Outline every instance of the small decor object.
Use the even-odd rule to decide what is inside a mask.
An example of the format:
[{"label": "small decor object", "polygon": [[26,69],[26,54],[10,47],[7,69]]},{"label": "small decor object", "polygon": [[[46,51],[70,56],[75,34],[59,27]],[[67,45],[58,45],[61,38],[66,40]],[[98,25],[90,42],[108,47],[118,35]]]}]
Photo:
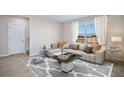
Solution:
[{"label": "small decor object", "polygon": [[57,57],[59,58],[57,59],[66,60],[69,58],[69,57],[65,55],[61,55]]},{"label": "small decor object", "polygon": [[59,42],[59,46],[60,48],[64,48],[67,43],[67,41],[63,40]]},{"label": "small decor object", "polygon": [[44,60],[43,59],[39,57],[40,58],[32,58],[31,60],[34,64],[38,64],[44,62]]},{"label": "small decor object", "polygon": [[122,37],[118,36],[115,36],[111,37],[111,40],[114,44],[113,48],[114,46],[115,48],[119,46],[117,46],[119,42],[120,43],[122,41]]},{"label": "small decor object", "polygon": [[59,46],[60,49],[61,47],[61,56],[63,53],[63,49],[67,43],[67,41],[63,40],[61,41],[60,41],[58,46]]}]

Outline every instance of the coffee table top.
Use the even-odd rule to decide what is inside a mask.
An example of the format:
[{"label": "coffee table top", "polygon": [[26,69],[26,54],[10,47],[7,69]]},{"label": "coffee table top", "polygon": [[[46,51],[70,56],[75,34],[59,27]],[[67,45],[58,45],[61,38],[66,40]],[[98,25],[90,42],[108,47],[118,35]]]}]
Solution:
[{"label": "coffee table top", "polygon": [[[57,52],[53,54],[56,56],[60,56],[61,54],[61,52]],[[66,54],[68,52],[63,52],[63,54]]]},{"label": "coffee table top", "polygon": [[56,59],[61,63],[64,62],[62,63],[67,63],[71,62],[78,57],[79,57],[79,55],[68,53],[66,53],[61,55],[55,56],[53,57]]}]

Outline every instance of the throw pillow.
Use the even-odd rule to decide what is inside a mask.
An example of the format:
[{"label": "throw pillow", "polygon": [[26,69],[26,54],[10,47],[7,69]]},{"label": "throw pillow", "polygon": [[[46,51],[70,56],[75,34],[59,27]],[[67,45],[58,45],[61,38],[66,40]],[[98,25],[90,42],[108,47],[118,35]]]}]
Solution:
[{"label": "throw pillow", "polygon": [[79,50],[83,50],[88,46],[85,44],[80,44],[79,46]]},{"label": "throw pillow", "polygon": [[93,46],[92,51],[92,53],[95,54],[95,52],[101,48],[101,45],[97,44],[93,44],[92,48]]},{"label": "throw pillow", "polygon": [[71,49],[78,50],[79,48],[79,44],[70,44],[69,47]]},{"label": "throw pillow", "polygon": [[53,43],[52,45],[51,43],[51,48],[53,49],[58,48],[58,44]]},{"label": "throw pillow", "polygon": [[88,53],[92,53],[92,47],[88,47],[88,46],[83,50],[84,52],[90,54]]},{"label": "throw pillow", "polygon": [[63,40],[59,42],[58,47],[61,48],[65,48],[68,44],[68,42],[64,40]]},{"label": "throw pillow", "polygon": [[67,44],[69,43],[65,44],[64,48],[68,49],[69,48],[69,44]]},{"label": "throw pillow", "polygon": [[72,49],[73,49],[73,44],[69,44],[69,48]]},{"label": "throw pillow", "polygon": [[79,48],[79,44],[74,44],[73,47],[74,50],[78,50]]}]

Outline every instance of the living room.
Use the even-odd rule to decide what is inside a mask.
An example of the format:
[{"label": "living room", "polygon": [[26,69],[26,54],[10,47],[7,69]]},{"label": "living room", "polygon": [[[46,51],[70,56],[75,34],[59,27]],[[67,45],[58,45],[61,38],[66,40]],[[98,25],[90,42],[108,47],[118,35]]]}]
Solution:
[{"label": "living room", "polygon": [[0,91],[4,93],[42,93],[84,93],[123,93],[124,75],[124,36],[124,9],[123,0],[59,0],[1,0],[0,3]]},{"label": "living room", "polygon": [[84,93],[123,93],[124,77],[124,47],[124,9],[123,0],[59,0],[1,0],[0,5],[0,92],[3,93],[42,93],[40,92],[47,93]]},{"label": "living room", "polygon": [[[103,76],[107,77],[114,76],[118,77],[120,76],[124,76],[123,70],[124,64],[124,60],[123,56],[124,54],[123,45],[124,47],[123,38],[124,36],[123,31],[124,27],[123,25],[124,20],[124,16],[118,15],[42,15],[36,16],[30,15],[24,16],[6,15],[4,16],[0,16],[0,39],[0,58],[1,68],[0,72],[1,72],[0,76],[6,77],[7,76],[11,77],[18,76],[37,76],[46,77],[50,76],[57,77],[79,76],[83,77],[85,76],[92,77],[90,76],[96,77]],[[57,63],[52,65],[51,59]],[[22,68],[19,70],[13,66],[15,66]],[[17,60],[15,62],[11,63],[13,60]],[[49,61],[49,59],[51,63],[44,63]],[[44,69],[44,65],[48,65],[45,67]],[[82,67],[78,66],[82,64]],[[25,60],[27,62],[22,62]],[[49,67],[55,65],[51,68]],[[24,74],[25,70],[27,72]],[[21,71],[19,75],[19,71]]]}]

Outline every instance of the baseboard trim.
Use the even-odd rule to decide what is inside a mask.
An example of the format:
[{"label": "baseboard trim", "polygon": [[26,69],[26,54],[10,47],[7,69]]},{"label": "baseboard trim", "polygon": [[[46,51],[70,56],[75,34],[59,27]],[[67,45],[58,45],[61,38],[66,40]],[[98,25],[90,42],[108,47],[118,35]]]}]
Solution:
[{"label": "baseboard trim", "polygon": [[113,61],[108,59],[105,60],[116,64],[122,64],[120,63],[124,64],[124,61],[117,60]]},{"label": "baseboard trim", "polygon": [[33,53],[29,55],[31,56],[29,57],[33,56],[42,55],[39,53]]},{"label": "baseboard trim", "polygon": [[20,52],[22,53],[18,53],[8,54],[10,53],[6,54],[0,55],[0,57],[5,57],[18,54],[27,53],[25,52]]},{"label": "baseboard trim", "polygon": [[19,54],[26,53],[24,50],[23,52],[13,53],[9,53],[9,55],[14,55]]},{"label": "baseboard trim", "polygon": [[3,54],[5,55],[0,55],[0,57],[6,57],[11,55],[9,54]]}]

